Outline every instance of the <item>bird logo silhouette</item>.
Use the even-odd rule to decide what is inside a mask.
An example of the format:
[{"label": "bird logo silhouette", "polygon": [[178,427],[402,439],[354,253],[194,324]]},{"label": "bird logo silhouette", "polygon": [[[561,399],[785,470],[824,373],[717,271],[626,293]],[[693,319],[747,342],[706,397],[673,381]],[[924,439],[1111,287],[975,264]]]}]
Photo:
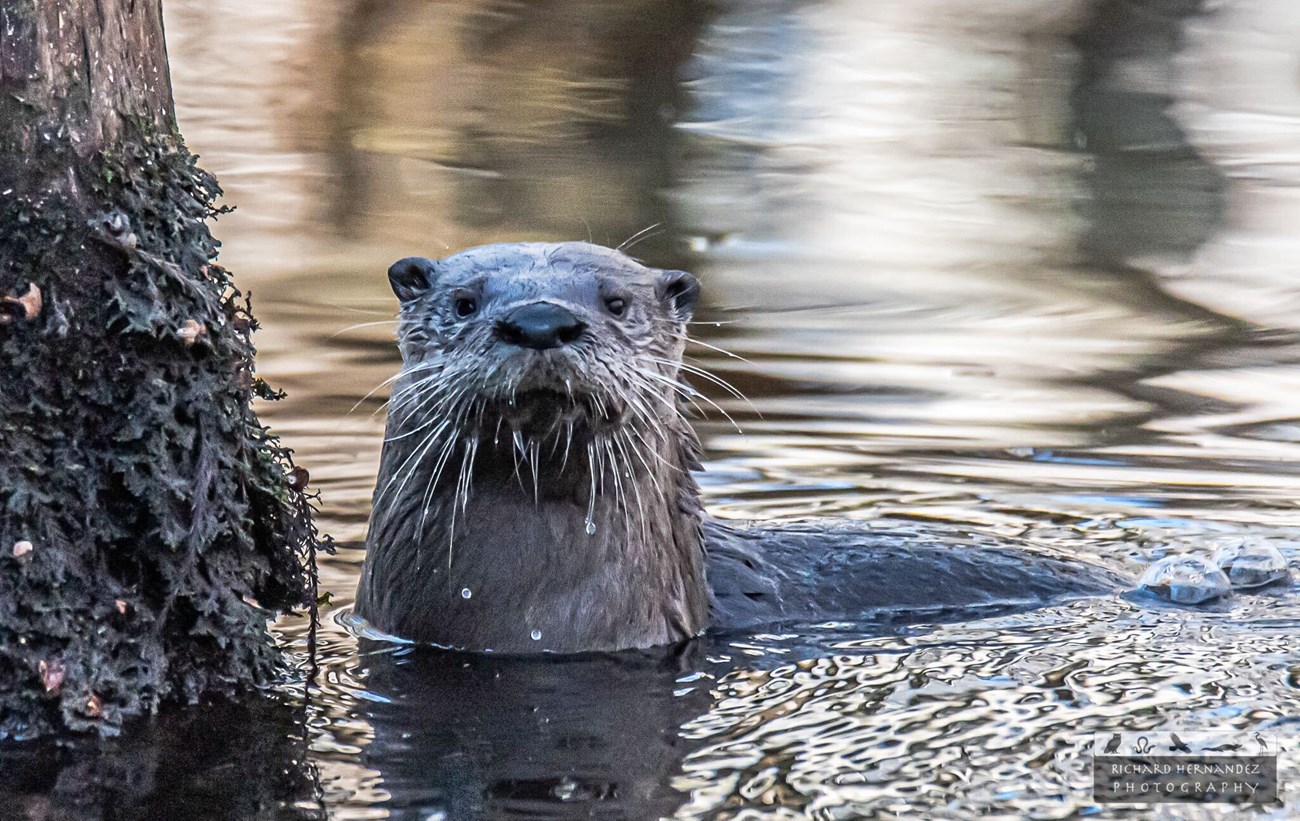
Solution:
[{"label": "bird logo silhouette", "polygon": [[1121,743],[1121,733],[1114,733],[1105,746],[1103,750],[1103,754],[1111,754],[1117,751]]},{"label": "bird logo silhouette", "polygon": [[1175,752],[1192,753],[1191,748],[1175,733],[1170,732],[1170,736],[1171,744],[1168,746],[1170,751]]}]

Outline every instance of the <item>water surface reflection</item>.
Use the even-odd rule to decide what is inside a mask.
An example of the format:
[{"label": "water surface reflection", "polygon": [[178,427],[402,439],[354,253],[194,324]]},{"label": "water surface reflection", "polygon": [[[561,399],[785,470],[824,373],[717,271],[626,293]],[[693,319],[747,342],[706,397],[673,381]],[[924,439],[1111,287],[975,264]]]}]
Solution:
[{"label": "water surface reflection", "polygon": [[[1168,553],[1209,550],[1219,540],[1247,533],[1295,540],[1300,432],[1295,215],[1296,137],[1293,4],[1135,0],[850,2],[513,2],[264,4],[168,0],[168,26],[182,128],[241,210],[218,225],[227,261],[261,306],[261,371],[291,398],[265,411],[324,492],[324,527],[352,545],[361,541],[382,429],[382,396],[367,393],[396,369],[384,268],[392,258],[501,240],[590,238],[613,244],[655,225],[634,250],[649,262],[699,272],[707,300],[691,355],[744,389],[755,407],[716,396],[745,432],[704,419],[706,498],[719,516],[776,517],[818,513],[950,522],[977,537],[1007,537],[1064,550],[1131,574]],[[843,624],[805,635],[719,636],[671,659],[605,658],[526,664],[362,647],[332,620],[324,626],[320,688],[309,705],[312,756],[331,817],[816,817],[1124,814],[1091,805],[1086,738],[1103,729],[1289,728],[1300,710],[1297,600],[1269,593],[1203,612],[1153,608],[1120,598],[888,634]],[[344,549],[321,569],[336,603],[349,603],[360,551]],[[1173,808],[1169,817],[1220,817],[1226,810]],[[1289,804],[1239,812],[1288,817],[1300,808]],[[304,625],[288,619],[278,629],[301,645]]]}]

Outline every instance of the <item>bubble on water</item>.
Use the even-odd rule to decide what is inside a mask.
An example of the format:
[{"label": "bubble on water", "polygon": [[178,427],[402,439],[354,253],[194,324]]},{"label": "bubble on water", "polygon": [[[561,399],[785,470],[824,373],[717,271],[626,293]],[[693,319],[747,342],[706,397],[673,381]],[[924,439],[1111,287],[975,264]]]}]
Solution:
[{"label": "bubble on water", "polygon": [[1182,555],[1163,558],[1150,566],[1140,579],[1139,586],[1161,598],[1174,603],[1194,605],[1229,595],[1231,591],[1231,585],[1227,575],[1215,564],[1203,556],[1193,555]]},{"label": "bubble on water", "polygon": [[1214,562],[1226,575],[1233,586],[1241,588],[1253,588],[1288,580],[1290,575],[1287,559],[1274,543],[1258,539],[1243,539],[1223,546],[1214,554]]},{"label": "bubble on water", "polygon": [[463,599],[470,599],[472,596],[472,591],[468,587],[461,589],[461,595]]},{"label": "bubble on water", "polygon": [[532,640],[536,641],[540,640],[542,636],[542,632],[538,629],[534,629],[530,635]]},{"label": "bubble on water", "polygon": [[597,531],[597,527],[595,522],[588,518],[585,522],[585,530],[588,535],[595,535]]},{"label": "bubble on water", "polygon": [[580,797],[581,788],[581,784],[571,777],[566,776],[559,781],[552,789],[552,794],[561,801],[572,801]]}]

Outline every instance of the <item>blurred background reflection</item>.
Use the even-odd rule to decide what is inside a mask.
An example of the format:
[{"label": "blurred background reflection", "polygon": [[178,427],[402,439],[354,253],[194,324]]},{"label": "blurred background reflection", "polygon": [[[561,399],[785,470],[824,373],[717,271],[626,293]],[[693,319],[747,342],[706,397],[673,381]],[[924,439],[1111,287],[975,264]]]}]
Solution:
[{"label": "blurred background reflection", "polygon": [[[1054,546],[1132,574],[1167,552],[1203,551],[1245,533],[1278,539],[1294,560],[1300,461],[1300,7],[1291,0],[823,0],[535,0],[166,1],[168,36],[182,131],[238,210],[218,222],[225,263],[255,296],[262,374],[290,396],[262,413],[307,464],[322,495],[322,525],[346,544],[321,570],[337,606],[350,603],[381,436],[383,394],[367,394],[397,368],[385,267],[395,258],[497,241],[582,239],[629,248],[646,262],[698,272],[706,297],[691,356],[744,389],[754,405],[715,396],[741,426],[703,419],[709,505],[719,516],[889,515]],[[1124,601],[1095,602],[905,636],[721,638],[680,666],[489,671],[512,682],[510,708],[481,696],[486,668],[466,671],[462,690],[430,660],[395,661],[329,622],[309,737],[333,818],[511,816],[857,817],[877,811],[1058,817],[1093,811],[1081,738],[1108,727],[1286,728],[1300,712],[1296,600],[1243,596],[1222,612],[1155,611]],[[593,717],[556,747],[534,714]],[[637,732],[612,719],[652,692]],[[286,642],[303,643],[303,624],[282,623]]]}]

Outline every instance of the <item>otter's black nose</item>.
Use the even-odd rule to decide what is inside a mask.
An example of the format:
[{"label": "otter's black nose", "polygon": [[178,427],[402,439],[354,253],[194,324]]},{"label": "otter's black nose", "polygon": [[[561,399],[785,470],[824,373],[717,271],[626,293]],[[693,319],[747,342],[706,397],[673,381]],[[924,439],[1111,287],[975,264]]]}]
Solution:
[{"label": "otter's black nose", "polygon": [[514,309],[496,324],[497,337],[510,344],[540,350],[554,348],[573,343],[581,336],[586,327],[572,312],[558,305],[545,302],[537,302]]}]

